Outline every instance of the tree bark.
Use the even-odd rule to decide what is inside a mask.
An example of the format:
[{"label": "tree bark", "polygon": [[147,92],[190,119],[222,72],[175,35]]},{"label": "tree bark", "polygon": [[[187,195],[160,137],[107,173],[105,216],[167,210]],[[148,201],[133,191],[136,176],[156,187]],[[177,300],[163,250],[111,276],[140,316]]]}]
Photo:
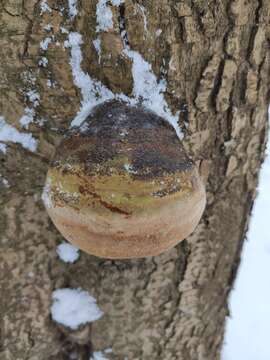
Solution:
[{"label": "tree bark", "polygon": [[[78,2],[78,13],[72,20],[68,11],[68,1],[46,0],[50,10],[41,12],[41,0],[2,0],[0,6],[0,85],[1,91],[0,112],[7,122],[22,132],[31,132],[38,141],[37,152],[29,152],[18,144],[9,143],[6,154],[0,151],[1,169],[0,185],[1,293],[0,303],[1,319],[1,337],[0,356],[2,360],[71,359],[72,352],[79,359],[89,359],[92,351],[112,348],[112,352],[105,355],[108,359],[219,360],[223,337],[225,318],[228,314],[227,299],[234,280],[256,190],[259,168],[263,158],[267,133],[267,106],[269,102],[270,38],[270,5],[268,0],[249,1],[237,0],[190,1],[166,0],[126,0],[118,6],[108,3],[113,14],[113,29],[100,33],[101,53],[96,52],[93,42],[96,38],[96,1],[82,0]],[[63,238],[49,220],[41,200],[41,194],[49,162],[56,146],[80,107],[81,93],[74,84],[70,62],[70,50],[62,45],[67,38],[66,30],[79,32],[83,38],[83,70],[115,92],[122,92],[131,97],[133,85],[130,60],[121,53],[121,28],[125,27],[131,49],[138,51],[151,65],[157,78],[165,77],[167,81],[166,99],[173,112],[180,110],[179,126],[185,134],[183,142],[188,152],[198,164],[206,182],[207,194],[207,208],[201,221],[195,232],[176,247],[157,257],[136,260],[112,261],[96,258],[83,253],[76,263],[68,265],[59,260],[55,250]],[[50,317],[51,294],[53,290],[61,287],[82,288],[92,293],[104,314],[101,319],[74,332],[59,326]],[[23,129],[19,121],[30,102],[26,95],[29,89],[37,91],[40,96],[33,121],[27,130]],[[49,36],[52,40],[47,49],[42,50],[39,43]],[[41,66],[44,55],[48,60],[47,66]]]}]

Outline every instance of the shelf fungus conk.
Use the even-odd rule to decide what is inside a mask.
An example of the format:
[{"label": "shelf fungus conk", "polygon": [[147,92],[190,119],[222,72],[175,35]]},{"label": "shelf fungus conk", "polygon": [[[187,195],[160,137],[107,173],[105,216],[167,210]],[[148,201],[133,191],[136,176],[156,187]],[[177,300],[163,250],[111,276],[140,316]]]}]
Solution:
[{"label": "shelf fungus conk", "polygon": [[115,100],[97,106],[79,128],[71,130],[58,147],[53,161],[48,171],[46,183],[43,194],[43,199],[48,212],[55,225],[65,238],[84,251],[99,257],[114,259],[135,258],[157,255],[174,246],[189,235],[196,227],[202,215],[205,205],[205,189],[195,164],[188,158],[174,129],[168,122],[149,110],[139,107],[134,107]]}]

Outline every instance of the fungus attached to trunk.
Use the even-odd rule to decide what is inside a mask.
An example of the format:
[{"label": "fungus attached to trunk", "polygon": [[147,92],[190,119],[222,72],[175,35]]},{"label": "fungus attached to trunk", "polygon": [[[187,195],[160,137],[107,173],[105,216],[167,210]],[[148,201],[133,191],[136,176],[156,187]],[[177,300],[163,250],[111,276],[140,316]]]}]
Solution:
[{"label": "fungus attached to trunk", "polygon": [[71,131],[63,140],[56,152],[55,157],[49,169],[43,196],[47,210],[53,222],[66,239],[84,251],[97,256],[107,258],[134,258],[157,255],[172,247],[185,238],[193,231],[200,219],[205,206],[205,190],[195,165],[188,157],[173,127],[166,121],[154,113],[143,108],[135,107],[116,101],[111,101],[97,106],[80,127]]}]

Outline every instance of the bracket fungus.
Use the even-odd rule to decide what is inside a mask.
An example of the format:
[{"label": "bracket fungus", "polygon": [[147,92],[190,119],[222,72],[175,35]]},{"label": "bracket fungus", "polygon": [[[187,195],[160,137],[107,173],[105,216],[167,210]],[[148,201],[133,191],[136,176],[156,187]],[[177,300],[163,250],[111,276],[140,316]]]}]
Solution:
[{"label": "bracket fungus", "polygon": [[173,127],[158,115],[144,108],[132,106],[118,101],[110,101],[96,106],[80,127],[70,130],[56,150],[55,156],[48,171],[43,197],[48,212],[55,225],[66,239],[84,251],[99,257],[114,259],[135,258],[157,255],[174,246],[189,235],[198,224],[205,206],[205,189],[195,164],[189,159]]}]

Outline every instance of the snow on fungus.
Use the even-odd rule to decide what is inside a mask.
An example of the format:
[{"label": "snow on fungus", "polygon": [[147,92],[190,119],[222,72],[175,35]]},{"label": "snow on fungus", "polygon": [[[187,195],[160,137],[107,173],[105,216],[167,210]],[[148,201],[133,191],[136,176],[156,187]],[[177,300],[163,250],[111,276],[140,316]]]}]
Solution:
[{"label": "snow on fungus", "polygon": [[198,224],[205,206],[205,189],[196,167],[186,154],[183,146],[172,126],[166,120],[150,110],[120,101],[112,100],[96,106],[80,127],[72,130],[62,141],[56,151],[55,156],[48,171],[47,179],[51,181],[48,196],[54,199],[52,206],[46,206],[49,215],[58,229],[66,239],[79,248],[89,253],[100,257],[113,259],[134,258],[157,255],[174,246],[189,235]]},{"label": "snow on fungus", "polygon": [[58,289],[53,292],[52,297],[53,302],[51,307],[51,311],[52,319],[58,323],[75,330],[80,326],[88,323],[93,322],[99,319],[103,316],[103,312],[99,308],[94,297],[91,296],[88,292],[83,290],[79,288],[77,289],[64,288],[62,289]]}]

